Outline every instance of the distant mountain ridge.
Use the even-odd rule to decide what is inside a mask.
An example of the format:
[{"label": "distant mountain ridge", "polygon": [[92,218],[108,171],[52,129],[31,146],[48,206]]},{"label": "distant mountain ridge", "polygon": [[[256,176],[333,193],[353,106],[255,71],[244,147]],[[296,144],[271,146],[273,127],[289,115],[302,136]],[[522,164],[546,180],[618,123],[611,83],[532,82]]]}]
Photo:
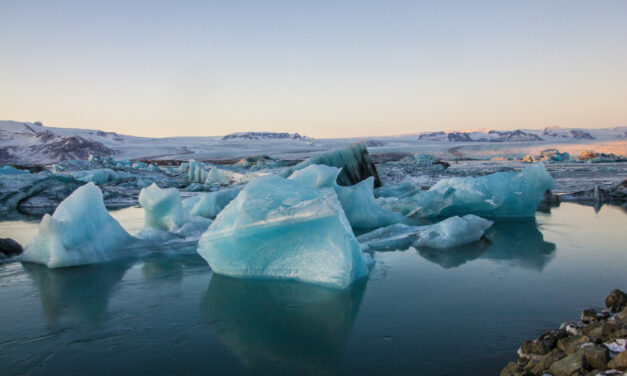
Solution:
[{"label": "distant mountain ridge", "polygon": [[296,133],[279,132],[281,133],[273,132],[235,132],[222,137],[222,140],[289,140],[310,141],[313,139]]},{"label": "distant mountain ridge", "polygon": [[454,131],[447,131],[429,132],[423,133],[418,136],[418,141],[429,142],[529,142],[581,140],[614,140],[627,139],[627,127],[622,127],[598,129],[565,128],[559,127],[547,127],[542,130],[524,130],[520,129],[509,131],[486,130]]},{"label": "distant mountain ridge", "polygon": [[423,143],[439,144],[458,143],[482,143],[486,144],[505,143],[533,144],[538,143],[596,143],[608,141],[627,141],[627,127],[592,129],[549,127],[539,130],[519,129],[506,131],[483,129],[472,130],[427,132],[417,135],[392,136],[376,138],[313,139],[296,133],[278,132],[239,132],[220,137],[180,137],[158,138],[132,136],[92,129],[61,128],[45,126],[39,122],[0,121],[0,164],[47,164],[69,159],[86,159],[89,155],[125,157],[137,159],[217,159],[238,158],[264,154],[293,156],[323,151],[361,140],[366,141],[369,148],[380,151],[407,150]]}]

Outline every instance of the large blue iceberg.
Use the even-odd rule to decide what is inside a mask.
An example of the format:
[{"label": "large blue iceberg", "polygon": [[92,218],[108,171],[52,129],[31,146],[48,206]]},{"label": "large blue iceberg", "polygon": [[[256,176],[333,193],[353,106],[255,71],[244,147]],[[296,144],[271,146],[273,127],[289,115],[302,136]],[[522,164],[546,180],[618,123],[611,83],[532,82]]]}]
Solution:
[{"label": "large blue iceberg", "polygon": [[91,182],[77,189],[58,206],[52,216],[46,214],[42,219],[37,235],[27,246],[22,257],[22,261],[42,264],[52,268],[89,264],[105,261],[125,255],[129,250],[129,245],[135,241],[107,211],[104,204],[102,193],[98,187]]},{"label": "large blue iceberg", "polygon": [[529,166],[518,172],[500,172],[480,177],[457,177],[441,180],[427,191],[417,193],[411,196],[402,198],[390,197],[381,200],[388,209],[397,210],[408,216],[426,217],[446,217],[456,215],[475,214],[483,217],[498,218],[533,218],[537,207],[543,197],[544,192],[553,187],[553,180],[542,163]]},{"label": "large blue iceberg", "polygon": [[239,194],[218,216],[199,241],[198,252],[209,264],[215,273],[235,277],[250,278],[295,280],[337,288],[344,288],[354,281],[368,275],[369,256],[362,253],[334,190],[315,188],[276,176],[270,175],[257,179],[245,186]]}]

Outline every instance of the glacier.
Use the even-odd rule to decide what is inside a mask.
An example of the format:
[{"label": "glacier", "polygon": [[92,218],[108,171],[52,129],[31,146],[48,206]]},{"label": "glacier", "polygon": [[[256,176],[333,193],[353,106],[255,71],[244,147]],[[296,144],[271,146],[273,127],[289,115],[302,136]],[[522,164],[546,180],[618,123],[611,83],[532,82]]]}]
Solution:
[{"label": "glacier", "polygon": [[519,172],[501,172],[479,177],[457,177],[441,180],[427,191],[417,193],[411,196],[402,198],[391,197],[379,199],[383,207],[399,211],[408,216],[414,216],[427,218],[471,214],[492,218],[534,218],[537,206],[541,201],[545,191],[553,188],[553,180],[542,163],[538,163],[527,167]]},{"label": "glacier", "polygon": [[318,189],[274,175],[268,175],[257,179],[246,185],[233,201],[223,210],[199,240],[198,252],[208,263],[215,273],[234,277],[247,278],[295,280],[335,288],[345,288],[357,279],[367,276],[371,258],[362,252],[338,199],[333,189]]},{"label": "glacier", "polygon": [[488,228],[492,226],[493,222],[475,215],[470,214],[462,217],[454,216],[432,225],[420,226],[412,226],[400,223],[378,229],[362,235],[357,238],[364,251],[371,250],[399,250],[406,249],[411,246],[418,247],[438,248],[438,249],[455,247],[474,242],[480,239]]},{"label": "glacier", "polygon": [[43,264],[50,268],[73,266],[101,262],[125,255],[129,250],[129,246],[135,241],[107,211],[104,204],[102,193],[94,183],[89,183],[77,189],[64,200],[56,209],[52,216],[46,213],[43,217],[36,236],[26,247],[22,257],[22,261]]}]

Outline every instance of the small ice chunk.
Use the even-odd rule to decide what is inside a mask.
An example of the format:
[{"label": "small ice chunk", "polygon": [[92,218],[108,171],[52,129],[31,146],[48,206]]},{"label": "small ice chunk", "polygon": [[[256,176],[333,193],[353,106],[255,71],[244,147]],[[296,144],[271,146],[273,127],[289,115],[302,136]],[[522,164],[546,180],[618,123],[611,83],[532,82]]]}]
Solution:
[{"label": "small ice chunk", "polygon": [[191,220],[191,216],[183,207],[179,192],[176,188],[161,189],[154,183],[149,186],[141,190],[139,197],[139,203],[144,208],[146,225],[159,230],[173,231],[179,228]]},{"label": "small ice chunk", "polygon": [[257,178],[246,186],[239,194],[218,216],[199,241],[198,252],[209,264],[215,273],[241,278],[282,279],[297,280],[337,288],[343,288],[368,274],[369,256],[362,253],[335,193],[331,188],[321,190],[273,175]]},{"label": "small ice chunk", "polygon": [[22,261],[42,264],[52,268],[80,265],[101,262],[125,255],[127,251],[127,246],[134,240],[107,211],[104,204],[102,193],[98,187],[91,182],[77,189],[58,206],[52,216],[45,214],[41,222],[37,235],[27,246],[22,257]]},{"label": "small ice chunk", "polygon": [[204,217],[207,218],[214,218],[237,196],[241,189],[240,187],[211,192],[201,193],[198,195],[182,201],[182,205],[191,215]]},{"label": "small ice chunk", "polygon": [[198,162],[192,159],[188,163],[188,178],[190,182],[204,183],[207,178],[208,172],[205,168],[205,164],[201,162]]},{"label": "small ice chunk", "polygon": [[417,215],[421,217],[445,217],[455,215],[474,214],[486,217],[513,218],[534,218],[537,206],[541,201],[545,191],[553,188],[553,180],[541,162],[527,167],[518,173],[506,172],[501,172],[475,178],[471,177],[443,179],[428,190],[403,199],[384,201],[384,207],[394,210],[398,210],[405,214]]},{"label": "small ice chunk", "polygon": [[122,172],[117,172],[111,169],[106,168],[100,169],[82,170],[70,172],[70,174],[73,178],[77,180],[85,183],[92,182],[99,185],[104,184],[115,181],[125,179],[130,179],[132,175]]},{"label": "small ice chunk", "polygon": [[372,231],[357,238],[364,250],[370,249],[383,250],[404,249],[410,246],[436,248],[450,248],[473,242],[479,240],[493,223],[493,222],[474,215],[467,215],[463,217],[453,216],[433,225],[421,226],[410,226],[403,224],[397,224]]}]

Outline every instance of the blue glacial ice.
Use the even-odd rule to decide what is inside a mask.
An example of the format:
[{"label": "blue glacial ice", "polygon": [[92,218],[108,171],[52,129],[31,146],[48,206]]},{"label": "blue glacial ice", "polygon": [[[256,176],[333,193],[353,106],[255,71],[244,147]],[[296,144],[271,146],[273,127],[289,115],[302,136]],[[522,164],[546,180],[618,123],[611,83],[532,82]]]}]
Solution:
[{"label": "blue glacial ice", "polygon": [[246,185],[236,198],[221,212],[199,241],[198,252],[208,263],[215,273],[235,277],[250,278],[296,280],[336,288],[343,288],[368,274],[368,265],[372,260],[362,252],[333,189],[318,189],[276,176],[270,175],[261,177]]},{"label": "blue glacial ice", "polygon": [[323,165],[340,168],[341,171],[337,179],[337,184],[345,186],[355,184],[371,176],[374,177],[374,185],[377,187],[382,186],[375,166],[371,159],[367,149],[366,144],[362,142],[353,144],[345,147],[336,149],[310,158],[294,166],[287,168],[282,172],[282,176],[289,177],[295,171],[300,170],[310,165]]},{"label": "blue glacial ice", "polygon": [[428,190],[405,198],[388,197],[380,200],[386,208],[399,211],[408,216],[415,216],[427,218],[471,214],[494,218],[534,218],[537,206],[541,201],[545,191],[553,188],[553,180],[541,162],[527,167],[519,172],[500,172],[485,176],[477,177],[457,177],[441,180]]},{"label": "blue glacial ice", "polygon": [[52,216],[45,214],[42,220],[37,234],[27,246],[22,257],[22,261],[42,264],[52,268],[80,265],[101,262],[125,255],[129,249],[129,245],[135,241],[107,211],[104,205],[102,193],[98,187],[91,182],[77,189],[70,195],[57,207]]},{"label": "blue glacial ice", "polygon": [[448,218],[435,224],[423,226],[411,226],[404,224],[396,224],[378,229],[362,235],[357,238],[361,245],[363,250],[401,250],[410,247],[447,248],[456,247],[465,244],[474,242],[480,239],[493,222],[474,215],[470,214],[462,217],[456,216]]},{"label": "blue glacial ice", "polygon": [[31,172],[28,170],[24,170],[15,168],[7,165],[0,168],[0,175],[13,175],[28,174]]},{"label": "blue glacial ice", "polygon": [[374,185],[374,178],[370,177],[352,186],[341,186],[336,183],[336,179],[340,173],[340,169],[333,167],[322,165],[310,165],[302,169],[296,171],[288,178],[303,184],[318,188],[331,187],[335,190],[339,200],[353,229],[361,231],[368,230],[397,223],[404,223],[406,219],[402,214],[382,208],[375,198],[373,193]]},{"label": "blue glacial ice", "polygon": [[204,192],[182,201],[183,208],[188,211],[191,215],[204,217],[207,218],[215,218],[238,194],[241,190],[241,187],[235,187],[213,192]]},{"label": "blue glacial ice", "polygon": [[176,230],[192,220],[191,216],[183,207],[179,192],[176,188],[161,189],[154,183],[140,191],[139,198],[139,203],[144,208],[145,216],[145,225],[158,230],[171,231]]},{"label": "blue glacial ice", "polygon": [[331,187],[335,186],[337,178],[341,171],[339,168],[323,165],[312,164],[297,171],[295,171],[290,175],[288,179],[300,182],[302,184],[308,185],[316,188]]}]

